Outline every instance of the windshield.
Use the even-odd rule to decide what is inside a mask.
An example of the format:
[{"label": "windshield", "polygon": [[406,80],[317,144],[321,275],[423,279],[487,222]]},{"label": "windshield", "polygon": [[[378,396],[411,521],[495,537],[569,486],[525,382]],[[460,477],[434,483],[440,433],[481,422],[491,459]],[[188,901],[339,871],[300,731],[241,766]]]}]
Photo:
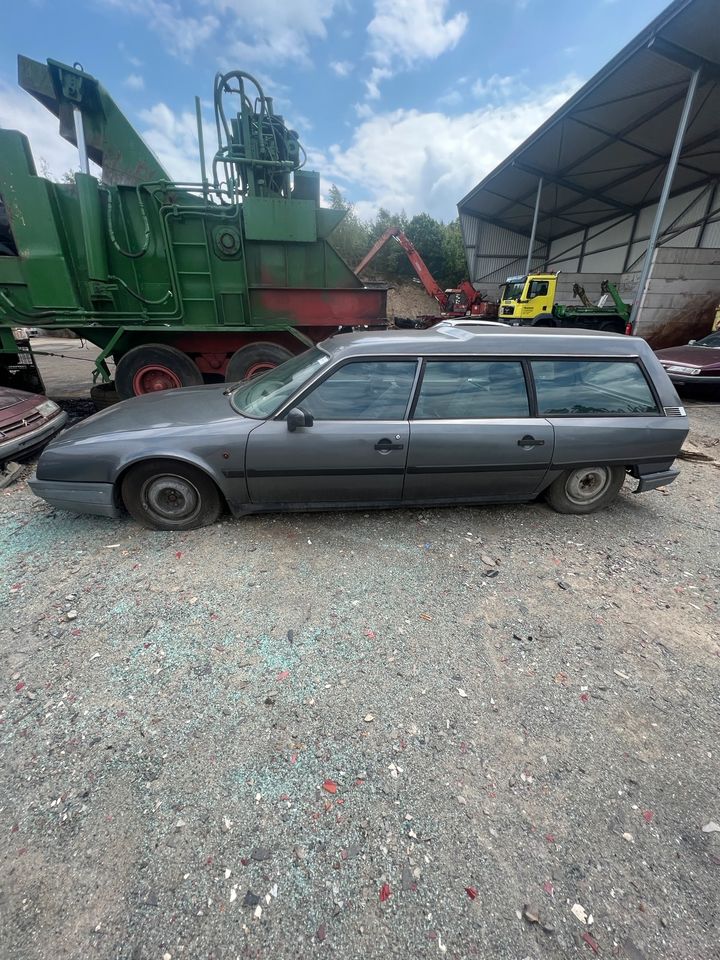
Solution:
[{"label": "windshield", "polygon": [[524,280],[505,284],[505,287],[502,298],[504,300],[517,300],[521,298],[525,283],[525,278]]},{"label": "windshield", "polygon": [[275,368],[250,380],[239,383],[232,390],[232,405],[235,410],[244,416],[261,419],[265,419],[271,416],[282,406],[284,402],[329,361],[330,357],[320,349],[315,347],[300,355],[292,358]]},{"label": "windshield", "polygon": [[720,347],[720,330],[714,332],[701,339],[696,341],[695,345],[710,347]]}]

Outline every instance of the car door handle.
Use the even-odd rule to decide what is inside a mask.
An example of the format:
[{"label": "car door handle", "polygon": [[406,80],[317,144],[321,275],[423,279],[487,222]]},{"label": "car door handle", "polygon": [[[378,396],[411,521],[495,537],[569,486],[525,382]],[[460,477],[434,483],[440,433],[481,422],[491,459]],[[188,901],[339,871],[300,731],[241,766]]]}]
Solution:
[{"label": "car door handle", "polygon": [[383,438],[374,445],[374,449],[382,453],[388,452],[392,450],[400,450],[404,448],[404,444],[400,443],[394,443],[388,438]]},{"label": "car door handle", "polygon": [[528,448],[536,446],[541,446],[545,444],[545,440],[541,439],[537,439],[530,435],[524,435],[521,439],[517,441],[518,446]]}]

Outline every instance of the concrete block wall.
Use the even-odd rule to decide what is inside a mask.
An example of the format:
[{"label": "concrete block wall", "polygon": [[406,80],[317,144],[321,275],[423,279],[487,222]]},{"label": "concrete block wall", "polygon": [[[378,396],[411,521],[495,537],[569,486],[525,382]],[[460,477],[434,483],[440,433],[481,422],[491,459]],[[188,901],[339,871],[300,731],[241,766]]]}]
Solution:
[{"label": "concrete block wall", "polygon": [[[716,308],[720,302],[720,249],[693,249],[661,247],[656,250],[647,290],[642,302],[637,333],[645,338],[655,349],[687,342],[690,339],[701,337],[710,331]],[[637,288],[639,273],[623,274],[619,289],[623,297],[632,300]]]}]

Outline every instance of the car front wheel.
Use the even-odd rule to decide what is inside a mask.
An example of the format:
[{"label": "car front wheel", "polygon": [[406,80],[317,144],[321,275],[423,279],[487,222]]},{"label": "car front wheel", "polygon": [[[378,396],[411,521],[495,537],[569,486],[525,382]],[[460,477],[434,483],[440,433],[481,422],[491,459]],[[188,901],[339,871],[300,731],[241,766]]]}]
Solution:
[{"label": "car front wheel", "polygon": [[545,493],[546,499],[552,508],[561,513],[570,514],[589,514],[608,506],[616,497],[624,482],[625,476],[625,468],[617,466],[590,466],[566,471],[552,483]]},{"label": "car front wheel", "polygon": [[181,462],[156,460],[144,462],[132,468],[123,479],[121,486],[122,500],[130,515],[144,527],[157,530],[191,530],[216,522],[223,505],[219,492],[213,481],[199,469]]}]

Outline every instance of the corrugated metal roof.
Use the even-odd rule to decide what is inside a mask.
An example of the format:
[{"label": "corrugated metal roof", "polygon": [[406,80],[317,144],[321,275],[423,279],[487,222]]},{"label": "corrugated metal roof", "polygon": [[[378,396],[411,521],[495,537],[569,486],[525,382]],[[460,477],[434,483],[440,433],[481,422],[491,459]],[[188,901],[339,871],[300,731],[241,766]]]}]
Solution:
[{"label": "corrugated metal roof", "polygon": [[718,0],[676,0],[512,154],[458,204],[459,211],[526,236],[530,234],[539,175],[544,178],[536,238],[549,241],[647,206],[659,198],[689,80],[691,68],[661,55],[661,49],[686,63],[705,62],[673,184],[673,196],[720,176],[720,36]]}]

